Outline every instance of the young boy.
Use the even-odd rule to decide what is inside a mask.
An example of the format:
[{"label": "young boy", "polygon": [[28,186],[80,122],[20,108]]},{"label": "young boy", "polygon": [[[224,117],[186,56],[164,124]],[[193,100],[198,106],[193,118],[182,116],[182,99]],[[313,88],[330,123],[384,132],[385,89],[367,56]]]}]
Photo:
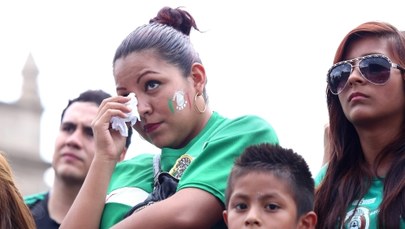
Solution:
[{"label": "young boy", "polygon": [[223,213],[224,219],[229,229],[248,227],[277,228],[315,228],[317,217],[313,210],[314,206],[314,182],[312,175],[306,162],[301,156],[289,149],[285,149],[278,145],[266,144],[259,144],[247,147],[241,156],[236,159],[235,163],[228,179],[228,184],[226,194],[226,209]]}]

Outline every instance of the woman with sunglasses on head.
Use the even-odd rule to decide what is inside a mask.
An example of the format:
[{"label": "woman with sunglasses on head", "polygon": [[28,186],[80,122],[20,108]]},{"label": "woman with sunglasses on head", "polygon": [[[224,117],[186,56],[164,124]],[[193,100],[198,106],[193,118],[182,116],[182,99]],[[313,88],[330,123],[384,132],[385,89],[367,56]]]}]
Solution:
[{"label": "woman with sunglasses on head", "polygon": [[[127,36],[117,49],[113,62],[113,72],[118,95],[104,100],[93,123],[94,138],[96,143],[96,152],[85,182],[63,222],[61,228],[149,228],[226,228],[221,216],[224,208],[226,182],[235,158],[239,156],[247,146],[260,143],[278,144],[277,137],[272,127],[263,119],[253,115],[244,116],[234,119],[225,118],[209,108],[206,91],[207,75],[198,54],[191,43],[189,35],[192,28],[197,29],[196,23],[189,13],[182,9],[163,7],[150,23],[139,27]],[[117,164],[119,153],[125,144],[125,138],[118,132],[110,128],[110,120],[114,117],[126,118],[127,114],[133,111],[125,105],[131,100],[126,96],[135,93],[138,105],[131,109],[137,109],[140,117],[133,127],[143,138],[161,149],[161,154],[156,157],[152,154],[143,154]],[[155,192],[168,189],[174,192]]]},{"label": "woman with sunglasses on head", "polygon": [[327,100],[329,115],[329,161],[322,169],[316,178],[317,186],[315,202],[315,210],[318,215],[318,221],[317,228],[405,228],[405,77],[405,37],[392,25],[382,22],[368,22],[360,25],[348,33],[340,44],[335,55],[334,64],[327,74],[328,87],[327,92]]}]

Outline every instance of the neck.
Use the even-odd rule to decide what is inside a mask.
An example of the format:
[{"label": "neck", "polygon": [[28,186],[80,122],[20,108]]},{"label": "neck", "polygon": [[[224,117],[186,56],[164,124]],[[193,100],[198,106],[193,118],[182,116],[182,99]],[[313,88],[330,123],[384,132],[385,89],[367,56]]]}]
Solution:
[{"label": "neck", "polygon": [[48,205],[48,209],[50,217],[57,222],[61,223],[75,199],[81,187],[81,184],[77,184],[67,183],[56,177],[55,177],[53,185],[49,195]]},{"label": "neck", "polygon": [[[366,160],[370,167],[374,166],[376,162],[376,158],[387,145],[391,143],[396,139],[399,134],[401,129],[400,126],[402,126],[397,124],[393,125],[389,125],[385,124],[377,127],[367,126],[369,127],[356,127],[357,132],[359,136],[360,141],[364,156]],[[377,174],[384,177],[390,166],[391,162],[389,158],[383,160],[381,165],[377,168]]]}]

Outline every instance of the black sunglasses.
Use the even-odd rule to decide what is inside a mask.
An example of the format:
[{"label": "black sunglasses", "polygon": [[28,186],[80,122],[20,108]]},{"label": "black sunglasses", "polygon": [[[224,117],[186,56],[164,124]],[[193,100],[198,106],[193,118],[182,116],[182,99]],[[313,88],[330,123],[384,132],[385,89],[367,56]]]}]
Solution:
[{"label": "black sunglasses", "polygon": [[[396,68],[404,72],[405,69],[399,65],[392,62],[389,58],[384,55],[380,54],[373,54],[348,60],[339,62],[333,65],[329,70],[327,74],[327,81],[329,89],[333,95],[337,95],[342,92],[345,88],[347,84],[348,79],[351,74],[356,66],[358,66],[361,74],[367,81],[373,84],[378,85],[384,85],[388,80],[390,76],[391,67]],[[358,61],[358,65],[353,64]]]}]

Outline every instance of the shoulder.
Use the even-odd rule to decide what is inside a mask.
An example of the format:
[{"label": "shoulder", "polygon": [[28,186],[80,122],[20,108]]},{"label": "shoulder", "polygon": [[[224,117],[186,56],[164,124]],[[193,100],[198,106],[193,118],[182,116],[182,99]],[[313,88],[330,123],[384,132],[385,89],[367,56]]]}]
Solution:
[{"label": "shoulder", "polygon": [[317,174],[314,179],[315,183],[315,186],[318,186],[324,178],[325,176],[328,165],[329,164],[326,164],[322,166],[320,170]]},{"label": "shoulder", "polygon": [[143,171],[149,169],[147,168],[152,168],[153,158],[155,154],[147,153],[149,154],[139,154],[131,158],[125,160],[118,163],[114,171],[113,176],[115,176],[125,174],[134,174],[132,173],[138,174]]},{"label": "shoulder", "polygon": [[261,122],[269,124],[266,120],[261,117],[257,115],[250,114],[237,116],[233,117],[226,117],[217,112],[213,112],[212,118],[213,117],[222,121],[231,122],[231,123],[234,122]]},{"label": "shoulder", "polygon": [[218,119],[220,124],[217,128],[217,132],[225,133],[227,135],[247,135],[256,136],[254,135],[261,136],[266,138],[272,142],[278,142],[277,134],[273,127],[268,121],[261,117],[256,115],[248,115],[240,116],[233,118],[226,118],[217,114],[219,118]]},{"label": "shoulder", "polygon": [[146,164],[150,164],[147,162],[152,162],[154,155],[155,154],[149,153],[142,153],[144,154],[139,154],[133,157],[122,161],[117,164],[117,169],[119,169],[123,167],[131,167],[135,165],[140,166],[145,166]]},{"label": "shoulder", "polygon": [[35,205],[37,203],[46,199],[48,192],[41,192],[43,193],[38,193],[29,195],[22,197],[24,198],[24,202],[29,206]]},{"label": "shoulder", "polygon": [[230,120],[232,121],[230,122],[235,123],[239,123],[256,124],[261,126],[270,127],[271,127],[271,124],[263,118],[259,116],[255,115],[243,115],[245,116],[240,116]]},{"label": "shoulder", "polygon": [[150,186],[149,181],[153,182],[153,158],[155,154],[140,154],[130,158],[118,163],[112,175],[111,182],[110,181],[109,192],[119,188],[128,187],[136,187],[147,188]]}]

